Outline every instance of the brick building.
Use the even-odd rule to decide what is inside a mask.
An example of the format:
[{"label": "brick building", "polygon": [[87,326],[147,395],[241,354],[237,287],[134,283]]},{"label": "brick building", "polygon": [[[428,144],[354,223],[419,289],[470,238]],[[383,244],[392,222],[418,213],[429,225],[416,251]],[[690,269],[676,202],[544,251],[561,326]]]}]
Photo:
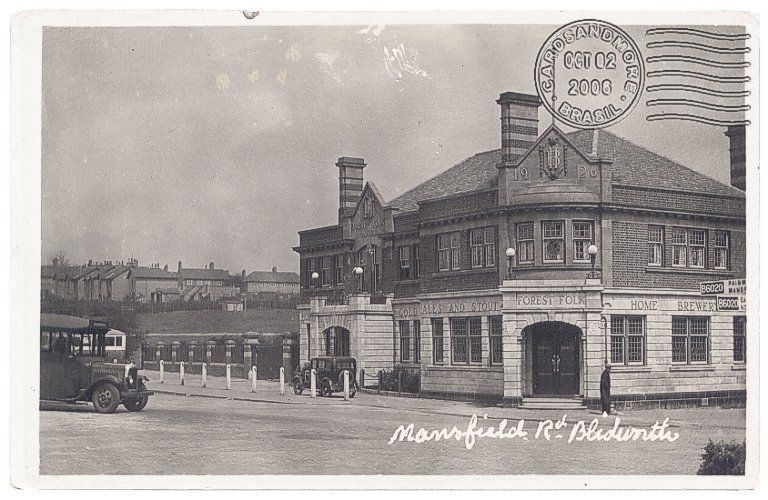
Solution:
[{"label": "brick building", "polygon": [[281,294],[298,294],[300,290],[299,287],[299,274],[292,272],[288,272],[278,271],[274,265],[270,271],[254,271],[244,277],[245,292],[252,294],[268,293]]},{"label": "brick building", "polygon": [[515,404],[540,395],[563,395],[594,404],[599,397],[599,381],[605,359],[612,365],[612,391],[619,405],[714,403],[745,398],[746,316],[741,302],[736,310],[700,293],[700,282],[745,278],[745,194],[603,130],[565,133],[555,126],[539,130],[537,96],[509,92],[500,95],[502,149],[479,153],[387,203],[372,182],[363,183],[364,159],[339,157],[340,208],[338,224],[299,232],[300,276],[303,302],[300,314],[300,359],[323,354],[353,355],[369,374],[399,366],[421,373],[421,394],[503,400]]}]

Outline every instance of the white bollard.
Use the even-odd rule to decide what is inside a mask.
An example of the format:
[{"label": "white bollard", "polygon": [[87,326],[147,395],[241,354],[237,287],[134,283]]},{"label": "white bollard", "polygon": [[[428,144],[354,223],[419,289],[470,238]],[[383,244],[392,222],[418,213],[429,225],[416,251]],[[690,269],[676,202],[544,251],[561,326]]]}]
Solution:
[{"label": "white bollard", "polygon": [[203,363],[201,368],[202,374],[201,387],[205,388],[207,384],[207,364]]},{"label": "white bollard", "polygon": [[180,362],[179,363],[179,385],[184,385],[184,362],[182,361]]},{"label": "white bollard", "polygon": [[257,375],[256,366],[252,366],[252,367],[249,373],[250,373],[251,383],[251,391],[252,393],[256,393],[257,389]]},{"label": "white bollard", "polygon": [[226,364],[226,388],[227,390],[231,390],[231,369],[230,364]]},{"label": "white bollard", "polygon": [[280,395],[285,395],[285,378],[284,367],[280,367]]},{"label": "white bollard", "polygon": [[311,397],[316,397],[316,370],[311,368],[310,373],[310,387]]},{"label": "white bollard", "polygon": [[159,383],[162,384],[164,383],[164,361],[160,359],[159,366],[160,373],[159,378]]},{"label": "white bollard", "polygon": [[344,390],[344,399],[345,401],[349,401],[350,385],[350,381],[349,370],[344,370],[343,374]]}]

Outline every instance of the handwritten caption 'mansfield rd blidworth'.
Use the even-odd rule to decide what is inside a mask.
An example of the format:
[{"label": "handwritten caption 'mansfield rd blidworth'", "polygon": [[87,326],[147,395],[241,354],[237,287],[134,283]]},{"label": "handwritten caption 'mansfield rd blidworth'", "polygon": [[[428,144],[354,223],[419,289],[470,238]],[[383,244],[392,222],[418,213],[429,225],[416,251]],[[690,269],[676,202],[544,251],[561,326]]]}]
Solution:
[{"label": "handwritten caption 'mansfield rd blidworth'", "polygon": [[[659,442],[675,442],[679,437],[678,433],[669,431],[669,419],[665,418],[663,422],[656,421],[651,427],[622,426],[620,418],[616,416],[611,427],[601,426],[599,418],[595,418],[588,423],[582,420],[568,422],[566,413],[559,420],[544,420],[539,422],[533,435],[529,435],[524,418],[513,425],[506,419],[502,419],[497,426],[478,425],[478,415],[472,415],[465,429],[456,427],[436,429],[415,428],[415,424],[401,425],[396,429],[389,441],[390,446],[396,442],[408,442],[421,443],[454,440],[458,442],[463,441],[466,449],[471,450],[479,439],[520,439],[525,441],[542,439],[546,441],[563,439],[567,436],[567,443],[580,442],[612,441],[621,442],[636,441]],[[483,415],[482,420],[487,421],[487,415]]]}]

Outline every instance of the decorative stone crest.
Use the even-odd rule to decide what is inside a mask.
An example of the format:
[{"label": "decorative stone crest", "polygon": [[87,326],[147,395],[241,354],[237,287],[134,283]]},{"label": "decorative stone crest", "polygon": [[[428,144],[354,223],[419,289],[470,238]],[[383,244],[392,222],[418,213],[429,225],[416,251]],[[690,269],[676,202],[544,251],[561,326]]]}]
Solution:
[{"label": "decorative stone crest", "polygon": [[561,143],[557,137],[549,137],[544,145],[540,146],[539,150],[540,162],[540,176],[548,178],[550,180],[555,180],[567,174],[567,163],[566,159],[567,145]]}]

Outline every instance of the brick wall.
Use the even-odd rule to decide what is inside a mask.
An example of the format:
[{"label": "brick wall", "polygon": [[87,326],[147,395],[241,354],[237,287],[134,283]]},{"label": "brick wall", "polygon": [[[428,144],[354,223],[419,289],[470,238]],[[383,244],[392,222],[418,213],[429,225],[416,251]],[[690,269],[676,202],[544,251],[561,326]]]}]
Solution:
[{"label": "brick wall", "polygon": [[[689,269],[679,270],[669,267],[672,257],[672,247],[669,243],[670,225],[664,225],[667,243],[665,245],[665,265],[661,269],[648,267],[648,223],[642,222],[614,221],[612,234],[613,254],[613,286],[621,286],[651,288],[698,289],[700,282],[710,280],[745,276],[745,233],[741,231],[731,230],[731,271],[719,272],[711,269],[714,258],[714,251],[708,251],[708,269],[698,272]],[[713,227],[709,227],[709,236]]]},{"label": "brick wall", "polygon": [[658,209],[682,210],[690,212],[694,212],[730,215],[741,217],[745,216],[745,202],[744,198],[716,197],[693,193],[686,193],[675,191],[654,191],[646,189],[621,186],[613,186],[613,202],[617,204],[644,207],[652,207]]}]

